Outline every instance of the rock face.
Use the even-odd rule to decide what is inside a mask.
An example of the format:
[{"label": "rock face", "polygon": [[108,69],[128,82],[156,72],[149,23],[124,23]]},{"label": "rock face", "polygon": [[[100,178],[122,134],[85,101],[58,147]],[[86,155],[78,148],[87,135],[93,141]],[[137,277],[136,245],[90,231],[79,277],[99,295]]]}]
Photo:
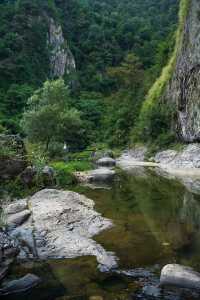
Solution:
[{"label": "rock face", "polygon": [[26,167],[26,157],[25,159],[26,154],[24,144],[21,138],[17,135],[2,135],[4,134],[0,135],[0,147],[1,151],[0,156],[0,179],[10,179],[14,178],[22,172]]},{"label": "rock face", "polygon": [[175,286],[185,288],[196,289],[200,289],[200,273],[195,272],[192,268],[191,268],[176,264],[169,264],[164,267],[161,272],[160,282],[161,286]]},{"label": "rock face", "polygon": [[157,153],[154,159],[156,162],[168,166],[166,167],[179,168],[200,168],[200,145],[198,144],[191,144],[187,146],[183,149],[184,150],[178,152],[173,150],[162,151],[162,152]]},{"label": "rock face", "polygon": [[167,164],[173,161],[178,153],[176,152],[178,151],[172,150],[168,150],[160,152],[159,152],[155,155],[154,160],[157,163],[162,163]]},{"label": "rock face", "polygon": [[50,64],[51,76],[52,78],[65,76],[63,75],[68,74],[69,74],[75,71],[76,67],[75,61],[73,56],[69,48],[66,43],[66,41],[63,36],[62,27],[55,22],[54,19],[50,18],[49,21],[49,30],[47,42],[50,50]]},{"label": "rock face", "polygon": [[189,5],[188,12],[184,26],[183,37],[178,56],[174,74],[167,91],[167,96],[168,102],[176,106],[177,120],[175,126],[178,134],[184,142],[189,142],[200,141],[200,41],[200,20],[199,16],[200,4],[199,0],[188,1]]},{"label": "rock face", "polygon": [[0,282],[2,281],[7,274],[9,269],[9,265],[13,262],[14,258],[18,255],[19,251],[18,245],[16,241],[10,237],[7,233],[2,230],[0,230]]},{"label": "rock face", "polygon": [[[28,203],[30,216],[28,220],[16,228],[11,228],[9,234],[17,239],[20,245],[21,250],[19,258],[34,258],[45,259],[68,258],[86,255],[95,255],[99,264],[104,268],[109,269],[117,266],[116,259],[112,253],[106,252],[104,248],[93,240],[92,237],[102,231],[112,226],[111,221],[103,217],[98,213],[93,210],[94,202],[86,197],[73,192],[65,191],[61,191],[53,189],[46,189],[37,193],[29,199]],[[18,214],[8,214],[8,222],[10,218],[15,219]],[[13,208],[7,207],[7,211],[13,211]],[[19,214],[26,213],[27,209]],[[8,228],[13,222],[8,223]]]},{"label": "rock face", "polygon": [[14,257],[18,254],[19,250],[18,246],[15,240],[10,237],[7,233],[1,230],[0,231],[0,264],[3,264],[1,263],[6,262],[6,260]]}]

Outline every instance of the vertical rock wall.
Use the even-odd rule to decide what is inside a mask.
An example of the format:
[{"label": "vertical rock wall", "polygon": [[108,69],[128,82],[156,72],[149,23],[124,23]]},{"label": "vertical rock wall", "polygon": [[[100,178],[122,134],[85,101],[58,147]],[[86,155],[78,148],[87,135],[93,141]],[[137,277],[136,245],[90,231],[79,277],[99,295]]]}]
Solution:
[{"label": "vertical rock wall", "polygon": [[178,55],[174,74],[167,91],[167,101],[176,107],[176,113],[175,130],[181,139],[186,142],[191,142],[200,141],[200,0],[187,0],[190,1],[188,13],[184,26],[183,38]]},{"label": "vertical rock wall", "polygon": [[75,60],[68,46],[66,41],[63,36],[62,27],[53,20],[55,19],[50,18],[49,21],[49,29],[47,41],[50,53],[50,66],[51,78],[55,78],[64,76],[65,74],[69,74],[74,72],[76,68]]}]

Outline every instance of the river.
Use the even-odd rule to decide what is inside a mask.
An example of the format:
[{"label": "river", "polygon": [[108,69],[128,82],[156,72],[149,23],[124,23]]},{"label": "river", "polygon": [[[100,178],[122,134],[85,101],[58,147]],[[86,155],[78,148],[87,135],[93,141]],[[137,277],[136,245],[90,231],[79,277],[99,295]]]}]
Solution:
[{"label": "river", "polygon": [[63,300],[70,299],[81,300],[85,299],[96,300],[164,299],[189,300],[200,298],[199,294],[180,289],[172,289],[163,291],[156,287],[159,281],[160,270],[167,263],[178,263],[194,267],[199,272],[200,268],[200,195],[191,193],[178,181],[158,176],[150,169],[138,168],[132,172],[126,173],[122,172],[111,186],[98,187],[78,186],[72,189],[83,194],[95,201],[97,211],[106,217],[112,219],[114,224],[113,228],[103,232],[94,239],[107,250],[114,252],[118,260],[118,269],[111,272],[100,272],[95,257],[82,257],[73,259],[39,262],[28,262],[13,265],[10,276],[16,277],[31,273],[39,275],[43,280],[41,285],[28,293],[24,295],[6,297],[5,299],[14,300]]}]

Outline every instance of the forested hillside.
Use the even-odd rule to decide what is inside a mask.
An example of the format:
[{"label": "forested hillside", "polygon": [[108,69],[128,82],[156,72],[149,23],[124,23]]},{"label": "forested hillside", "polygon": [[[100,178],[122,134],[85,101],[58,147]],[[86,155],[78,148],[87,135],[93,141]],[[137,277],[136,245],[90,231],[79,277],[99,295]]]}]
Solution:
[{"label": "forested hillside", "polygon": [[49,46],[48,39],[50,20],[52,19],[56,26],[61,26],[60,33],[64,37],[63,46],[67,44],[68,50],[72,52],[76,66],[76,72],[67,72],[62,76],[69,87],[68,93],[70,98],[68,102],[70,109],[74,109],[80,113],[81,127],[77,136],[78,144],[82,143],[83,147],[95,142],[105,142],[113,146],[123,146],[129,143],[131,131],[136,125],[140,109],[148,90],[168,60],[174,46],[179,0],[136,0],[132,1],[116,0],[96,1],[88,0],[51,0],[47,1],[37,0],[6,0],[0,2],[0,107],[1,131],[26,134],[19,121],[24,110],[28,99],[48,79],[57,79],[51,73],[51,45]]}]

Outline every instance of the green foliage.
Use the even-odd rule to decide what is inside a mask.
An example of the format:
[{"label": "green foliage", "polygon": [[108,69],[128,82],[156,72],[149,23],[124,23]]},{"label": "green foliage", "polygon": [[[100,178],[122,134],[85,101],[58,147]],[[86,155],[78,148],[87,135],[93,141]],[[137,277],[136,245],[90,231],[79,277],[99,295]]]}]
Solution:
[{"label": "green foliage", "polygon": [[[149,134],[153,139],[159,135],[163,135],[163,131],[167,131],[170,130],[171,122],[173,118],[169,106],[162,101],[163,94],[166,87],[173,73],[176,61],[177,55],[182,44],[183,32],[184,27],[185,19],[187,15],[190,0],[180,0],[179,19],[179,23],[178,28],[176,32],[176,41],[175,45],[174,50],[168,63],[163,69],[161,74],[152,87],[147,95],[146,99],[143,103],[139,118],[139,123],[135,129],[134,128],[133,140],[137,140],[137,139],[145,141],[149,140]],[[159,117],[160,123],[158,120]]]},{"label": "green foliage", "polygon": [[105,74],[108,67],[118,66],[127,54],[133,52],[138,56],[145,69],[153,67],[157,62],[157,55],[160,50],[159,44],[164,41],[175,28],[177,19],[178,1],[170,0],[136,0],[132,1],[116,0],[108,0],[104,1],[96,0],[72,0],[64,1],[56,0],[56,5],[60,8],[61,18],[63,24],[64,32],[70,41],[70,47],[75,56],[78,69],[78,77],[82,89],[92,91],[96,91],[104,93],[111,91],[110,82]]},{"label": "green foliage", "polygon": [[80,113],[75,109],[70,107],[70,98],[68,89],[62,79],[59,79],[54,81],[46,81],[41,89],[37,90],[33,95],[28,101],[28,106],[27,110],[23,114],[22,126],[26,135],[31,142],[38,142],[45,143],[46,147],[46,150],[48,150],[49,145],[52,141],[57,142],[66,142],[69,146],[73,146],[77,144],[80,140],[78,141],[82,127],[82,122],[80,117]]},{"label": "green foliage", "polygon": [[[177,22],[178,0],[136,0],[132,1],[116,0],[108,0],[104,1],[96,0],[44,0],[9,0],[0,2],[0,101],[1,125],[0,132],[6,130],[10,133],[22,133],[18,123],[25,108],[23,120],[25,132],[31,141],[45,143],[50,155],[53,159],[59,153],[63,155],[61,144],[65,141],[69,145],[71,150],[83,149],[93,143],[106,141],[112,147],[122,147],[128,143],[131,130],[135,126],[141,106],[148,89],[157,76],[170,55],[174,40],[172,36]],[[75,57],[77,70],[69,85],[71,89],[66,97],[66,103],[43,104],[34,102],[33,98],[44,98],[42,85],[50,76],[49,50],[47,40],[49,17],[54,18],[62,27],[65,39]],[[48,97],[58,99],[56,95],[49,89]],[[159,94],[162,84],[153,89]],[[67,73],[64,78],[67,83],[69,79]],[[29,97],[29,107],[25,106]],[[61,114],[61,105],[64,109]]]},{"label": "green foliage", "polygon": [[54,170],[62,170],[60,169],[70,172],[70,173],[78,171],[86,171],[91,169],[92,168],[92,164],[90,162],[86,161],[75,161],[67,162],[67,163],[59,161],[60,162],[55,162],[50,165],[54,168],[56,169]]},{"label": "green foliage", "polygon": [[105,106],[103,101],[102,100],[103,96],[101,94],[93,92],[82,92],[79,97],[75,102],[74,104],[76,108],[80,111],[81,111],[81,118],[83,121],[84,125],[84,129],[86,144],[90,144],[91,142],[96,141],[101,138],[102,134],[102,117],[105,112]]},{"label": "green foliage", "polygon": [[106,100],[106,105],[107,109],[104,120],[104,126],[107,130],[105,132],[105,139],[111,147],[119,146],[123,146],[127,144],[129,140],[130,132],[135,123],[137,114],[139,113],[139,109],[141,105],[142,93],[142,88],[144,81],[144,71],[140,61],[135,55],[129,53],[125,58],[123,62],[117,67],[113,67],[108,69],[108,75],[113,81],[115,92],[110,95]]},{"label": "green foliage", "polygon": [[72,172],[77,171],[75,170],[80,169],[82,165],[80,164],[83,164],[83,169],[84,165],[82,162],[77,162],[77,165],[76,162],[69,163],[67,164],[63,162],[55,162],[50,165],[55,169],[56,173],[56,182],[57,186],[62,187],[64,188],[65,186],[74,184],[75,182],[76,184],[76,179]]}]

